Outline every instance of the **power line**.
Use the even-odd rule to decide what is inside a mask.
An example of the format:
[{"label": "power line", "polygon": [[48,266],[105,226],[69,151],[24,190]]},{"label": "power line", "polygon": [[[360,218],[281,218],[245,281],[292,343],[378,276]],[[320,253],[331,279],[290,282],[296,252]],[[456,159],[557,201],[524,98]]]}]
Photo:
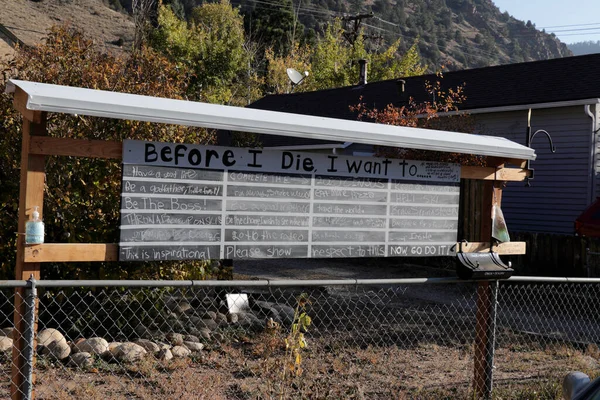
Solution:
[{"label": "power line", "polygon": [[550,26],[540,27],[539,29],[559,28],[568,27],[589,26],[596,25],[600,25],[600,21],[599,23],[580,24],[564,25],[554,26]]},{"label": "power line", "polygon": [[560,32],[568,32],[585,31],[589,31],[600,30],[600,27],[595,27],[593,28],[582,28],[578,29],[560,30],[556,30],[552,31],[553,33]]},{"label": "power line", "polygon": [[600,35],[600,32],[596,32],[594,33],[581,33],[565,34],[561,34],[561,36],[583,36],[596,35]]}]

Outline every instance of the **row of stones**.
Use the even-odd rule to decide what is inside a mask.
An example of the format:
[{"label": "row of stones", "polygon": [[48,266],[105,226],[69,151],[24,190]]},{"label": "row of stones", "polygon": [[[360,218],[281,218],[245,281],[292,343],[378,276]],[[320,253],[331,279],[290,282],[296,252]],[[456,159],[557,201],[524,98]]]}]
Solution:
[{"label": "row of stones", "polygon": [[[157,359],[167,361],[176,357],[188,357],[194,352],[200,352],[204,347],[197,336],[174,333],[167,334],[166,338],[170,343],[155,342],[145,339],[139,339],[133,342],[109,342],[103,338],[97,337],[86,339],[81,339],[70,344],[61,332],[52,328],[47,328],[39,332],[37,338],[38,342],[37,351],[38,355],[48,357],[65,362],[69,365],[79,367],[90,367],[94,361],[94,357],[99,356],[109,361],[124,362],[133,362],[141,360],[149,353],[154,355]],[[9,351],[13,344],[13,328],[4,328],[1,333],[7,336],[0,336],[0,351]]]}]

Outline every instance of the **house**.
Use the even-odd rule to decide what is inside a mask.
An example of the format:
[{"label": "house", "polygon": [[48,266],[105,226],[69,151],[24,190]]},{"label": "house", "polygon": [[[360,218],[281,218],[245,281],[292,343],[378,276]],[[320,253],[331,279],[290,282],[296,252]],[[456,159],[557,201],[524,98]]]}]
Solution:
[{"label": "house", "polygon": [[[543,131],[534,136],[531,145],[539,157],[530,165],[536,172],[529,188],[521,184],[510,184],[504,192],[502,204],[504,215],[511,231],[569,234],[574,233],[574,221],[581,213],[600,193],[599,130],[600,126],[600,54],[579,56],[466,70],[445,73],[441,81],[443,89],[463,85],[466,101],[460,105],[460,110],[468,112],[474,119],[477,133],[493,136],[500,136],[525,145],[529,116],[532,134],[542,130],[549,132],[557,151],[552,154],[550,144]],[[252,108],[356,120],[357,116],[349,107],[361,101],[371,108],[382,108],[389,104],[401,106],[412,97],[418,102],[430,100],[424,84],[440,79],[435,75],[425,75],[320,91],[267,96],[248,106]],[[338,151],[361,154],[367,151],[364,146],[305,140],[293,143],[282,137],[265,137],[264,146],[303,146],[307,149],[334,148]]]}]

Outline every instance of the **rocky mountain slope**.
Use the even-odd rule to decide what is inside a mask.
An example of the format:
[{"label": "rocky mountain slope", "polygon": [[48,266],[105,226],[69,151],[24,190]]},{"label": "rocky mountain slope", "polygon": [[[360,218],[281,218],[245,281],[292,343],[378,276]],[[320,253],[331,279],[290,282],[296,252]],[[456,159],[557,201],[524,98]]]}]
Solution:
[{"label": "rocky mountain slope", "polygon": [[[49,28],[56,24],[68,23],[83,28],[89,36],[94,38],[100,44],[105,45],[108,51],[119,52],[131,47],[134,33],[134,25],[131,18],[126,14],[117,12],[108,7],[102,0],[44,0],[40,1],[20,0],[3,0],[0,9],[0,23],[16,37],[27,45],[34,45],[43,41]],[[11,52],[9,45],[10,40],[0,33],[0,57]]]},{"label": "rocky mountain slope", "polygon": [[[346,30],[351,31],[358,25],[366,32],[368,44],[374,48],[380,48],[400,38],[403,51],[417,40],[423,60],[433,71],[444,65],[450,69],[461,69],[562,57],[572,55],[571,51],[553,35],[537,30],[531,22],[520,21],[501,11],[490,0],[270,0],[230,0],[233,5],[238,6],[248,21],[258,13],[286,10],[298,16],[306,38],[312,37],[336,16],[347,18]],[[3,0],[0,22],[26,44],[33,44],[41,41],[49,27],[56,24],[68,22],[81,27],[110,51],[120,51],[130,48],[134,29],[133,23],[126,10],[131,7],[131,0]],[[205,0],[163,0],[187,12]],[[0,56],[10,50],[0,39]],[[358,20],[353,17],[367,16]]]}]

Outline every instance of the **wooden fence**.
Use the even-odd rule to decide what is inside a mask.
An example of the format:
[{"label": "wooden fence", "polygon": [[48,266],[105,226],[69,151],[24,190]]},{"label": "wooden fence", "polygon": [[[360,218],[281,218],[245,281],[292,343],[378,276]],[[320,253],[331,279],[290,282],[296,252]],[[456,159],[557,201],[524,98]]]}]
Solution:
[{"label": "wooden fence", "polygon": [[591,238],[572,235],[564,235],[541,233],[519,232],[511,232],[511,240],[518,241],[523,241],[527,243],[527,254],[511,256],[509,257],[518,275],[560,276],[579,277],[600,277],[600,238]]}]

